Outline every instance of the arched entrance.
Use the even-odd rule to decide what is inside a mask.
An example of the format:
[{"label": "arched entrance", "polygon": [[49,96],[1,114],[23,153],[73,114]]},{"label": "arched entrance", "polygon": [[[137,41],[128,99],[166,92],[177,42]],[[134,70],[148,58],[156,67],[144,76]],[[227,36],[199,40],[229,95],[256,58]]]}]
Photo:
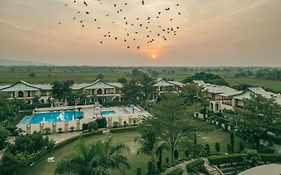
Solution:
[{"label": "arched entrance", "polygon": [[98,89],[97,92],[98,95],[102,95],[103,94],[103,90],[102,89]]}]

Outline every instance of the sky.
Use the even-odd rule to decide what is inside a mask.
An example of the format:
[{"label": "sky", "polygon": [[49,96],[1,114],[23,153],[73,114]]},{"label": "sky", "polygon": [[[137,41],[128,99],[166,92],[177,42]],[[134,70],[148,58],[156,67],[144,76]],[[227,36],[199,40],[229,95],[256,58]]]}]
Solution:
[{"label": "sky", "polygon": [[[88,6],[83,5],[83,1],[79,0],[75,3],[71,0],[1,0],[0,13],[0,58],[6,59],[27,60],[41,62],[56,65],[118,66],[281,66],[281,0],[145,0],[145,5],[141,5],[141,0],[91,0],[87,0]],[[167,28],[172,28],[177,31],[175,35],[167,33]],[[166,33],[162,32],[160,37],[155,36],[166,28]],[[143,26],[150,26],[147,31]],[[147,17],[151,17],[149,25]],[[146,42],[154,38],[152,43]],[[160,10],[162,13],[155,18]],[[91,12],[88,16],[85,11]],[[121,8],[122,12],[116,13]],[[141,22],[143,27],[138,27]],[[171,8],[167,12],[165,8]],[[118,37],[117,41],[113,37]],[[167,39],[165,42],[163,36]],[[128,5],[124,5],[126,1]]]}]

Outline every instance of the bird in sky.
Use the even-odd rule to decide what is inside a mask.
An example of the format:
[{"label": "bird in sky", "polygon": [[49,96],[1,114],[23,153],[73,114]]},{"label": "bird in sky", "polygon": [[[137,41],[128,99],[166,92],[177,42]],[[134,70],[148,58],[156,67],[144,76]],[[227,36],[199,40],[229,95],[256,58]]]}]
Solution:
[{"label": "bird in sky", "polygon": [[[123,41],[128,44],[125,45],[126,49],[135,48],[138,50],[143,47],[141,41],[143,41],[143,38],[150,38],[147,42],[149,44],[154,43],[161,42],[161,37],[165,41],[177,35],[177,31],[181,28],[176,25],[178,16],[182,14],[179,9],[182,3],[171,2],[171,5],[159,11],[159,9],[151,14],[144,14],[133,19],[129,15],[128,10],[130,3],[126,1],[120,1],[110,4],[108,4],[102,0],[97,0],[97,5],[101,5],[106,17],[111,19],[110,23],[115,26],[111,28],[108,27],[106,20],[97,19],[97,17],[91,7],[95,3],[88,3],[88,0],[79,1],[83,4],[82,9],[78,0],[71,0],[74,4],[68,3],[64,4],[65,7],[75,6],[75,11],[80,15],[78,16],[74,15],[73,20],[77,20],[81,23],[81,27],[84,29],[89,22],[85,19],[86,15],[92,19],[93,23],[98,31],[105,33],[106,29],[108,31],[116,27],[117,24],[121,31],[127,31],[122,36],[122,32],[116,35],[110,32],[103,34],[103,40],[98,43],[103,44],[104,39],[109,39],[112,35],[113,40],[118,42],[118,38],[122,38],[125,37]],[[102,4],[105,4],[114,8],[120,9],[116,11],[114,9],[114,15]],[[147,7],[150,2],[146,3],[144,0],[141,0],[141,6]],[[60,20],[58,23],[60,26],[62,23]],[[134,34],[134,38],[130,37]],[[163,21],[167,21],[164,24]]]}]

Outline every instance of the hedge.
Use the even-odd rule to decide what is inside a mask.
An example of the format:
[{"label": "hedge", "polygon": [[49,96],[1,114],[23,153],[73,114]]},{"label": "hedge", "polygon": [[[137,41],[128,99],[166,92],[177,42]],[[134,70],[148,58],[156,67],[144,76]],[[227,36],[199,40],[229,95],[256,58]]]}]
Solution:
[{"label": "hedge", "polygon": [[204,166],[205,161],[202,159],[198,159],[186,165],[187,172],[191,173],[195,173],[200,171]]},{"label": "hedge", "polygon": [[243,154],[244,153],[233,153],[235,154],[223,155],[218,155],[210,156],[208,159],[211,164],[218,165],[222,164],[227,163],[239,162],[243,160],[242,158]]},{"label": "hedge", "polygon": [[128,127],[118,128],[114,128],[110,129],[111,134],[112,133],[127,132],[132,131],[136,131],[138,127],[136,126],[131,126],[133,127]]},{"label": "hedge", "polygon": [[281,161],[281,155],[279,154],[280,155],[276,154],[260,154],[261,157],[264,162],[276,163],[280,163]]},{"label": "hedge", "polygon": [[176,169],[171,172],[166,174],[167,175],[182,175],[183,174],[183,170],[180,168],[178,168]]},{"label": "hedge", "polygon": [[[236,153],[234,154],[224,155],[220,155],[210,156],[208,159],[211,164],[217,165],[229,163],[239,162],[243,161],[243,153]],[[277,163],[281,163],[281,155],[275,154],[259,154],[264,162]]]}]

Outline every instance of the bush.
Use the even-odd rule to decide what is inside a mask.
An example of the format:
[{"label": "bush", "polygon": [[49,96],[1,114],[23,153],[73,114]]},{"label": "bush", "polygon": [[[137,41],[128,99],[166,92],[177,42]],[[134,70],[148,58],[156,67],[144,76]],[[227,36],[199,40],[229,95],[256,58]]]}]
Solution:
[{"label": "bush", "polygon": [[62,130],[62,128],[58,128],[58,133],[62,133],[63,128]]},{"label": "bush", "polygon": [[183,170],[179,168],[176,169],[171,172],[166,174],[167,175],[182,175],[183,174]]},{"label": "bush", "polygon": [[245,148],[245,146],[244,142],[239,142],[239,146],[240,152],[243,152]]},{"label": "bush", "polygon": [[153,175],[157,174],[157,169],[154,161],[150,160],[149,162],[148,160],[148,170],[147,175]]},{"label": "bush", "polygon": [[187,172],[190,173],[196,173],[203,169],[204,167],[204,165],[205,161],[201,159],[198,159],[186,165]]},{"label": "bush", "polygon": [[137,172],[136,175],[142,175],[142,173],[141,168],[137,168]]},{"label": "bush", "polygon": [[262,159],[256,150],[246,150],[245,154],[242,156],[243,160],[243,163],[245,167],[246,168],[248,169],[252,167],[255,167],[262,164]]},{"label": "bush", "polygon": [[73,126],[70,127],[70,132],[73,132],[75,129],[75,127]]},{"label": "bush", "polygon": [[98,118],[99,119],[96,119],[97,124],[98,122],[98,128],[106,128],[107,126],[107,122],[106,118]]},{"label": "bush", "polygon": [[112,133],[125,132],[136,131],[138,127],[126,127],[122,128],[114,128],[110,129],[111,134]]},{"label": "bush", "polygon": [[88,125],[88,130],[90,131],[99,129],[98,128],[98,123],[95,121],[91,121],[93,122],[89,122]]},{"label": "bush", "polygon": [[211,164],[218,165],[226,163],[240,162],[243,161],[242,155],[244,154],[240,153],[234,153],[236,154],[222,155],[218,155],[210,156],[208,159]]},{"label": "bush", "polygon": [[88,130],[88,124],[84,123],[83,122],[82,127],[83,132],[87,130]]},{"label": "bush", "polygon": [[260,154],[261,157],[264,162],[276,163],[280,163],[281,161],[281,155],[275,154]]},{"label": "bush", "polygon": [[221,148],[220,143],[216,142],[218,143],[215,143],[215,148],[218,154],[220,151],[220,146]]},{"label": "bush", "polygon": [[231,144],[227,144],[227,149],[228,153],[232,153],[232,148]]},{"label": "bush", "polygon": [[211,149],[209,144],[206,144],[205,146],[205,150],[206,156],[210,156],[211,152]]}]

